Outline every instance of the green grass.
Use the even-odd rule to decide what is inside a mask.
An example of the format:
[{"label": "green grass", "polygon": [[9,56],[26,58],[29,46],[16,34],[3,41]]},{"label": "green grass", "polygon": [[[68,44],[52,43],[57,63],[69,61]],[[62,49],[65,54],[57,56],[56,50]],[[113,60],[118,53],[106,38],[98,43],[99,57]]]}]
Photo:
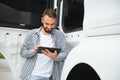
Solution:
[{"label": "green grass", "polygon": [[0,59],[4,59],[5,58],[0,52]]}]

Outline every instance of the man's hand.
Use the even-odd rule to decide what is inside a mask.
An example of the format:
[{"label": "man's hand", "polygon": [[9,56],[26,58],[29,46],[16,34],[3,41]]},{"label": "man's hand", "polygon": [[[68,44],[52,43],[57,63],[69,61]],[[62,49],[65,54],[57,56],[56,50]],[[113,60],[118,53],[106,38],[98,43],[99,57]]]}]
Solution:
[{"label": "man's hand", "polygon": [[47,49],[43,50],[42,49],[42,53],[51,58],[54,59],[57,57],[57,51],[52,52],[54,53],[51,52]]},{"label": "man's hand", "polygon": [[36,45],[34,48],[34,53],[37,53],[38,49],[40,46],[41,45]]}]

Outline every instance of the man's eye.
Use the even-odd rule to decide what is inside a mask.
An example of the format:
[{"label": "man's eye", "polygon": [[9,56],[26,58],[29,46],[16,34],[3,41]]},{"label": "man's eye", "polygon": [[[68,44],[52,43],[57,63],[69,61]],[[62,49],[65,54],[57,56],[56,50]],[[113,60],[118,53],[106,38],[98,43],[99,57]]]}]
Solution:
[{"label": "man's eye", "polygon": [[46,23],[44,24],[48,25],[50,24]]},{"label": "man's eye", "polygon": [[51,25],[47,23],[46,23],[46,25]]},{"label": "man's eye", "polygon": [[56,24],[53,24],[45,23],[45,25],[49,25],[52,26]]}]

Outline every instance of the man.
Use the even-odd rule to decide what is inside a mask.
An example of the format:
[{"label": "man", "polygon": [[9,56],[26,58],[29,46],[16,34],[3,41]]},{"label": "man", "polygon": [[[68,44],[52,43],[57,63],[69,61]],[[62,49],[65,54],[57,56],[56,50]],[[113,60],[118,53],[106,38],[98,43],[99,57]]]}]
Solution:
[{"label": "man", "polygon": [[[55,27],[57,19],[56,12],[54,10],[50,9],[43,11],[43,17],[42,15],[41,22],[44,24],[38,29],[34,29],[29,32],[28,33],[24,42],[21,48],[21,52],[20,53],[21,57],[27,58],[26,59],[26,61],[21,72],[21,79],[24,80],[49,80],[52,75],[52,80],[60,80],[60,76],[62,68],[62,61],[64,61],[67,56],[68,53],[67,46],[64,34],[59,30],[55,29]],[[47,49],[41,51],[43,52],[39,53],[37,52],[39,47],[48,47],[61,48],[61,50],[59,54],[58,54],[56,50],[53,52],[51,52]]]}]

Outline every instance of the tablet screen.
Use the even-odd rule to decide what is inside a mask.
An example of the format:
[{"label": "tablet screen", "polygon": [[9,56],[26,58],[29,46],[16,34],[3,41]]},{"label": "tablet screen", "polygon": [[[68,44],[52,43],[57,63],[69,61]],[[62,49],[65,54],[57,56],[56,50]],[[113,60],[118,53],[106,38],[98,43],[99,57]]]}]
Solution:
[{"label": "tablet screen", "polygon": [[62,50],[60,48],[56,48],[46,47],[40,47],[39,46],[38,51],[37,53],[41,53],[42,50],[48,49],[49,51],[54,52],[56,50],[58,54],[60,54],[58,53]]}]

